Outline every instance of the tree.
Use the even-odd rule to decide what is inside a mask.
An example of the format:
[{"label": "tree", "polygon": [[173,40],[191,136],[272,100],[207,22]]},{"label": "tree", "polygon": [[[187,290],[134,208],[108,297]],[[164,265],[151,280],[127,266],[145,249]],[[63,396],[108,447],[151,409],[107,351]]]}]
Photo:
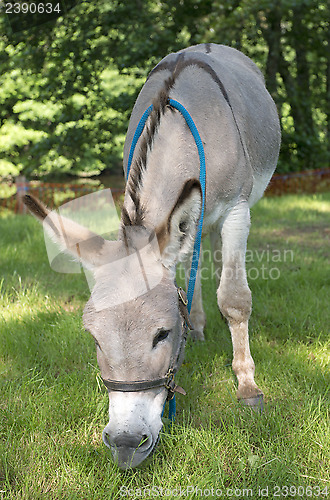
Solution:
[{"label": "tree", "polygon": [[207,42],[224,43],[240,49],[253,59],[264,72],[267,85],[277,104],[283,131],[283,141],[279,170],[285,171],[319,167],[329,162],[330,112],[329,6],[325,0],[260,0],[166,0],[159,2],[152,0],[101,0],[97,2],[87,1],[79,3],[64,16],[32,29],[11,34],[4,18],[0,19],[0,89],[0,175],[23,173],[28,176],[51,174],[95,175],[106,169],[113,171],[120,168],[124,138],[130,113],[137,94],[148,72],[166,54],[192,44]]},{"label": "tree", "polygon": [[108,39],[101,31],[106,31],[107,15],[107,1],[98,8],[90,2],[79,5],[66,16],[26,32],[3,35],[0,41],[1,47],[1,118],[0,175],[5,173],[15,175],[20,171],[29,177],[35,175],[70,173],[74,175],[82,173],[90,175],[99,173],[106,168],[118,169],[130,110],[142,80],[128,73],[121,75],[113,61]]},{"label": "tree", "polygon": [[283,0],[276,2],[265,0],[259,2],[244,0],[237,0],[233,3],[229,1],[217,3],[211,29],[208,35],[208,41],[215,39],[223,32],[225,36],[225,43],[240,48],[264,69],[266,84],[277,105],[283,130],[283,141],[279,169],[284,170],[300,170],[319,167],[327,164],[329,160],[329,97],[329,33],[329,7],[327,2],[312,0]]}]

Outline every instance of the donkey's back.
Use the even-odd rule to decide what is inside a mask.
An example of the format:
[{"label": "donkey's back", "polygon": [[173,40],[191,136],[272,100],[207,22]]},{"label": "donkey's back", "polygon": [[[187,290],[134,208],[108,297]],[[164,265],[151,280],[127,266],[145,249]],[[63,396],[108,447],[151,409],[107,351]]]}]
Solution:
[{"label": "donkey's back", "polygon": [[[170,79],[173,85],[169,92],[170,97],[180,102],[189,112],[193,118],[204,144],[207,167],[207,178],[213,182],[208,182],[206,209],[207,215],[214,211],[220,200],[234,200],[238,197],[249,200],[249,206],[253,205],[262,195],[275,169],[280,145],[280,128],[276,107],[265,86],[263,75],[257,66],[247,57],[235,49],[223,45],[211,44],[200,44],[167,56],[153,69],[139,95],[132,112],[124,150],[124,168],[126,172],[129,151],[136,128],[143,113],[164,88]],[[180,176],[176,165],[168,164],[167,176],[171,178]]]}]

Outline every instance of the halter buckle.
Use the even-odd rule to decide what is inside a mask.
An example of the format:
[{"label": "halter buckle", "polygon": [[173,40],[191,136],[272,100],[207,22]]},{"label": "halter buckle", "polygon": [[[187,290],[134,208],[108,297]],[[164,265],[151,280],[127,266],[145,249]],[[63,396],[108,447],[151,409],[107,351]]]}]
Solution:
[{"label": "halter buckle", "polygon": [[179,298],[185,307],[187,307],[188,303],[187,295],[186,294],[182,287],[178,287],[177,291],[178,291]]},{"label": "halter buckle", "polygon": [[168,391],[167,400],[168,401],[172,400],[175,394],[175,392],[177,392],[183,395],[187,395],[186,394],[185,390],[181,387],[175,384],[174,376],[174,372],[171,368],[166,375],[167,379],[168,380],[164,383],[165,387]]}]

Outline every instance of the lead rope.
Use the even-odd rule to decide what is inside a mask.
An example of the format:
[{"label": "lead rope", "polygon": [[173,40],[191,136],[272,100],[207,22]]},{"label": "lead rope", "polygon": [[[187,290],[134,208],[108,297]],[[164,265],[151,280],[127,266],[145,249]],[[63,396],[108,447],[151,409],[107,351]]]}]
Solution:
[{"label": "lead rope", "polygon": [[172,99],[169,99],[169,104],[178,110],[183,115],[196,143],[200,162],[200,173],[199,178],[202,191],[202,202],[201,213],[194,245],[190,275],[188,284],[187,295],[188,304],[187,305],[188,312],[190,315],[192,303],[198,267],[200,253],[203,223],[205,202],[206,178],[206,166],[204,148],[197,128],[190,114],[182,104]]},{"label": "lead rope", "polygon": [[[185,107],[177,101],[170,98],[168,101],[170,106],[178,110],[184,118],[193,136],[198,152],[200,164],[200,172],[199,177],[202,193],[202,204],[201,213],[196,235],[193,252],[189,279],[187,293],[187,306],[188,314],[190,314],[192,303],[196,279],[200,253],[205,202],[206,180],[206,166],[204,148],[197,128],[191,116]],[[133,158],[136,145],[144,129],[145,124],[149,116],[153,109],[153,105],[150,105],[143,114],[138,124],[133,137],[128,159],[126,178],[128,180],[131,165]],[[169,402],[169,420],[173,423],[175,419],[176,407],[175,394]],[[164,413],[166,402],[165,400],[162,417]]]},{"label": "lead rope", "polygon": [[[176,409],[176,401],[175,394],[172,399],[169,402],[169,408],[168,419],[169,419],[171,424],[173,424],[175,421]],[[165,401],[164,404],[162,412],[161,418],[163,418],[167,401]]]}]

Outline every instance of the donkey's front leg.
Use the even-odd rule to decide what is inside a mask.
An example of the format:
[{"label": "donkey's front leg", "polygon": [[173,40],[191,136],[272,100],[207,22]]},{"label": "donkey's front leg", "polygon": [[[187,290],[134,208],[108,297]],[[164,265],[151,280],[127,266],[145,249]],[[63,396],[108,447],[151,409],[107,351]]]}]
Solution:
[{"label": "donkey's front leg", "polygon": [[248,330],[248,321],[251,313],[252,305],[251,293],[247,281],[245,265],[245,257],[247,240],[250,224],[250,214],[247,202],[241,202],[232,209],[226,218],[221,229],[222,243],[222,271],[220,283],[217,293],[218,303],[221,312],[227,319],[231,334],[233,347],[233,358],[232,367],[238,381],[237,397],[245,404],[251,406],[262,406],[263,394],[254,381],[255,366],[250,352]]}]

